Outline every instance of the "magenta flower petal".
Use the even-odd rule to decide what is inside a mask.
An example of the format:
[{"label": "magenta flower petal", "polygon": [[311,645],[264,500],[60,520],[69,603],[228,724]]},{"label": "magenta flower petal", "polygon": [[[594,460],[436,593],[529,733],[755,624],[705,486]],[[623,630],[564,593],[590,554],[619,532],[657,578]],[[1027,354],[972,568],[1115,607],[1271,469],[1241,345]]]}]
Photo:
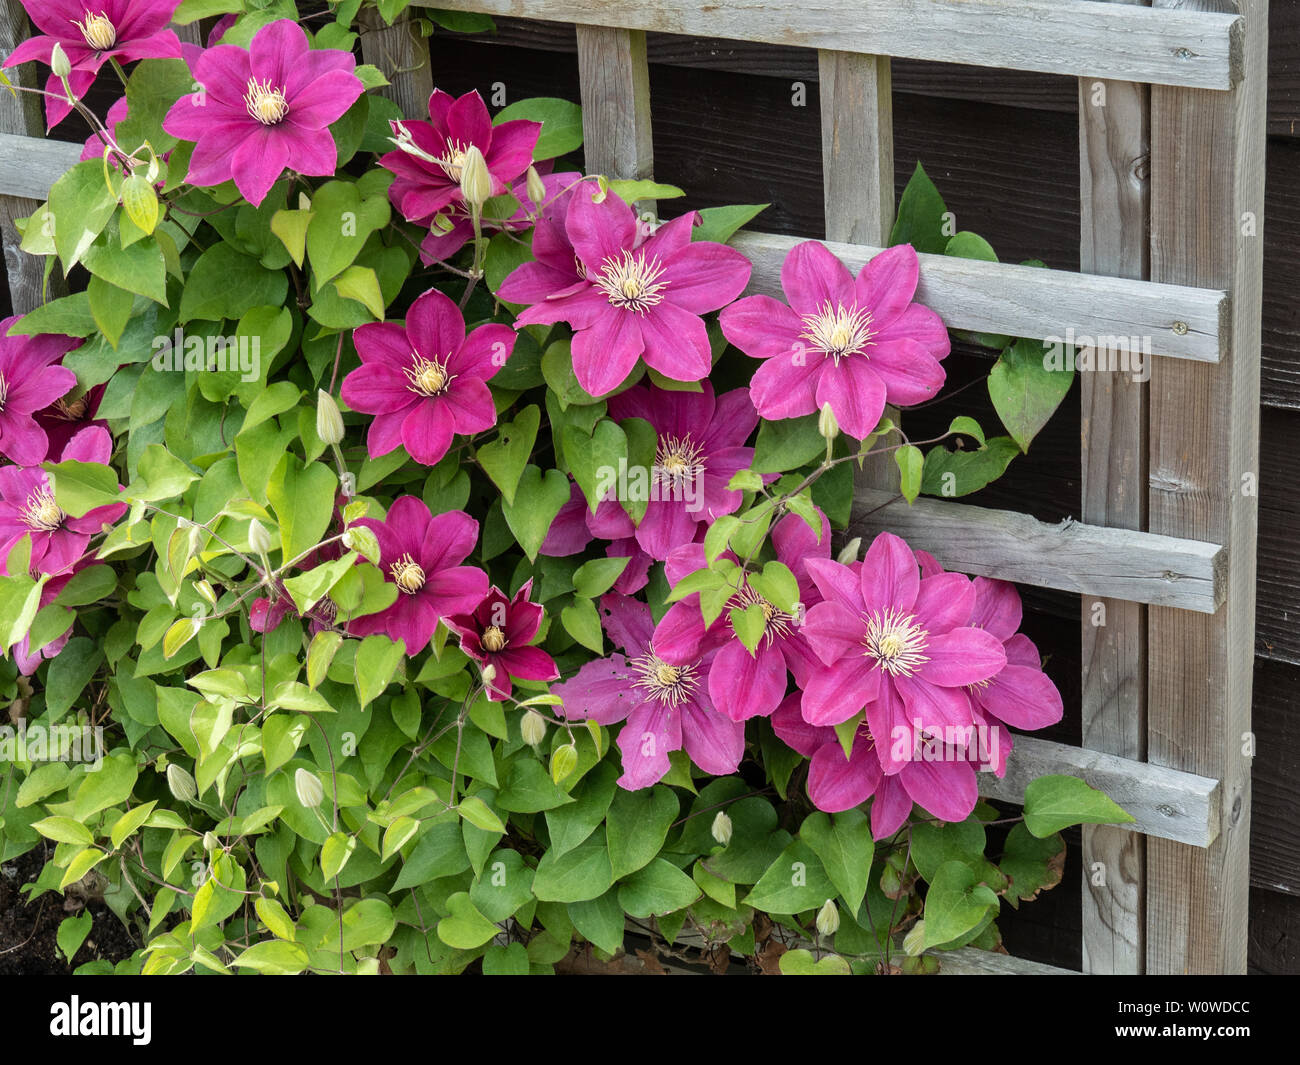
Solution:
[{"label": "magenta flower petal", "polygon": [[466,339],[465,323],[459,308],[448,296],[436,289],[430,289],[415,300],[407,313],[406,332],[417,353],[431,359],[445,358],[460,347]]},{"label": "magenta flower petal", "polygon": [[855,439],[864,439],[875,429],[884,411],[887,395],[885,383],[869,361],[859,359],[848,359],[838,366],[824,366],[815,391],[816,408],[829,404],[842,430]]},{"label": "magenta flower petal", "polygon": [[805,241],[792,248],[783,264],[781,275],[782,288],[793,310],[800,315],[814,314],[825,306],[852,303],[855,297],[853,278],[848,269],[822,244],[816,241]]},{"label": "magenta flower petal", "polygon": [[859,649],[861,628],[858,612],[848,609],[841,602],[828,601],[813,605],[807,612],[801,630],[811,647],[824,664],[829,666]]},{"label": "magenta flower petal", "polygon": [[350,409],[371,414],[388,414],[404,410],[418,402],[417,396],[409,390],[407,378],[398,370],[384,362],[372,361],[361,366],[346,376],[341,385],[340,394]]},{"label": "magenta flower petal", "polygon": [[939,315],[928,307],[920,304],[911,304],[895,319],[876,333],[875,340],[878,347],[884,347],[894,341],[906,338],[919,343],[926,352],[938,360],[944,359],[951,352],[951,339]]},{"label": "magenta flower petal", "polygon": [[[744,290],[750,279],[752,268],[747,258],[739,251],[720,243],[703,241],[687,245],[666,263],[664,277],[669,283],[669,297],[673,304],[685,311],[698,315],[716,310],[735,300]],[[655,245],[663,228],[646,248],[646,255],[660,253]]]},{"label": "magenta flower petal", "polygon": [[655,653],[671,664],[683,664],[699,659],[705,649],[706,629],[697,596],[691,596],[682,601],[671,604],[654,630],[653,645]]},{"label": "magenta flower petal", "polygon": [[603,312],[589,328],[578,330],[572,341],[573,370],[579,385],[592,396],[599,396],[613,390],[625,380],[632,370],[645,347],[642,331],[644,323],[635,316]]},{"label": "magenta flower petal", "polygon": [[652,309],[639,323],[645,363],[675,381],[696,381],[707,377],[712,367],[712,355],[704,322],[696,315],[669,302]]},{"label": "magenta flower petal", "polygon": [[669,753],[682,747],[682,716],[662,704],[644,703],[632,711],[619,735],[617,743],[622,754],[623,773],[618,782],[625,790],[637,790],[658,782],[671,768]]},{"label": "magenta flower petal", "polygon": [[945,371],[937,359],[925,350],[919,342],[908,336],[895,341],[879,343],[872,348],[867,363],[884,384],[889,402],[903,406],[916,405],[937,395],[946,378]]},{"label": "magenta flower petal", "polygon": [[769,716],[776,710],[786,693],[787,682],[784,656],[779,648],[761,641],[755,655],[751,655],[740,641],[734,639],[728,641],[719,651],[710,670],[709,693],[716,709],[733,721],[742,722],[756,716]]},{"label": "magenta flower petal", "polygon": [[806,568],[821,595],[828,601],[837,603],[853,615],[866,613],[866,606],[864,602],[861,576],[849,567],[826,558],[811,558],[806,561]]},{"label": "magenta flower petal", "polygon": [[1005,642],[1011,640],[1016,634],[1022,622],[1022,607],[1020,597],[1012,582],[976,577],[973,582],[975,604],[969,624],[984,629]]},{"label": "magenta flower petal", "polygon": [[631,208],[614,194],[608,194],[600,204],[594,203],[590,194],[579,191],[574,196],[567,212],[565,228],[570,241],[577,255],[591,272],[600,271],[608,261],[620,261],[626,249],[634,247],[637,239],[637,223]]},{"label": "magenta flower petal", "polygon": [[[912,613],[919,592],[920,582],[919,569],[912,551],[900,537],[889,533],[881,533],[873,541],[865,555],[860,577],[862,600],[867,613],[892,609]],[[810,569],[816,579],[817,570]]]},{"label": "magenta flower petal", "polygon": [[732,722],[721,714],[696,703],[687,703],[682,709],[680,717],[683,745],[694,763],[711,775],[720,776],[735,772],[744,754],[744,723]]},{"label": "magenta flower petal", "polygon": [[543,555],[554,557],[563,557],[579,553],[592,541],[592,535],[587,526],[586,516],[588,509],[585,497],[576,483],[571,482],[569,501],[564,504],[553,520],[539,551]]},{"label": "magenta flower petal", "polygon": [[819,380],[825,369],[819,360],[810,358],[800,350],[792,353],[769,358],[755,373],[750,384],[751,399],[760,415],[767,420],[778,420],[798,417],[818,411],[817,394]]},{"label": "magenta flower petal", "polygon": [[910,764],[900,775],[899,779],[910,798],[932,815],[948,822],[961,822],[970,816],[978,800],[978,794],[975,770],[968,761],[949,761],[935,762],[917,761]]},{"label": "magenta flower petal", "polygon": [[607,594],[600,599],[599,609],[603,627],[614,643],[634,659],[649,653],[654,633],[654,625],[650,609],[645,603],[620,595]]},{"label": "magenta flower petal", "polygon": [[402,423],[401,434],[402,442],[414,460],[426,466],[434,465],[446,455],[454,434],[454,421],[452,413],[445,404],[426,402],[416,403],[406,415]]},{"label": "magenta flower petal", "polygon": [[878,691],[888,686],[881,683],[880,674],[864,656],[841,659],[835,668],[828,668],[811,676],[803,691],[802,709],[805,720],[811,725],[832,726],[848,720],[877,698]]},{"label": "magenta flower petal", "polygon": [[583,719],[590,718],[605,726],[624,720],[632,710],[641,704],[641,700],[632,693],[627,665],[622,655],[614,654],[610,658],[591,661],[582,666],[575,676],[561,684],[552,687],[551,692],[563,699],[563,711],[566,717]]},{"label": "magenta flower petal", "polygon": [[863,266],[855,282],[857,302],[871,310],[874,324],[878,327],[885,327],[896,319],[912,301],[919,279],[919,262],[915,249],[909,244],[892,246],[879,253]]},{"label": "magenta flower petal", "polygon": [[[891,680],[902,700],[911,725],[922,732],[947,736],[946,730],[952,728],[966,728],[974,723],[970,700],[965,689],[945,687],[929,683],[918,677],[898,676]],[[898,742],[903,737],[896,735],[890,738]]]},{"label": "magenta flower petal", "polygon": [[959,628],[943,634],[931,635],[925,649],[927,660],[920,667],[920,676],[932,685],[956,687],[977,683],[996,675],[1006,664],[1006,657],[1001,641],[989,633],[973,628]]},{"label": "magenta flower petal", "polygon": [[860,805],[873,795],[881,783],[882,775],[878,759],[868,742],[860,736],[853,746],[851,756],[846,758],[838,740],[823,744],[812,756],[809,768],[807,785],[809,797],[818,809],[828,812],[840,812]]},{"label": "magenta flower petal", "polygon": [[770,296],[754,295],[740,300],[723,309],[718,319],[726,340],[752,357],[765,359],[794,353],[801,344],[802,321],[791,308]]},{"label": "magenta flower petal", "polygon": [[778,737],[793,750],[806,757],[810,757],[822,746],[830,742],[837,742],[833,729],[810,725],[803,718],[801,707],[802,692],[794,692],[786,697],[771,717],[771,724]]},{"label": "magenta flower petal", "polygon": [[969,623],[975,600],[975,590],[970,580],[961,573],[943,573],[921,579],[914,608],[916,615],[928,632],[941,633]]},{"label": "magenta flower petal", "polygon": [[1063,715],[1063,702],[1059,691],[1049,678],[1039,668],[1022,665],[1007,664],[979,693],[978,699],[982,708],[1000,720],[1013,727],[1030,730],[1043,728],[1059,722]]},{"label": "magenta flower petal", "polygon": [[913,805],[913,800],[897,776],[884,776],[878,788],[871,809],[872,834],[875,840],[879,841],[891,836],[901,828],[911,813]]}]

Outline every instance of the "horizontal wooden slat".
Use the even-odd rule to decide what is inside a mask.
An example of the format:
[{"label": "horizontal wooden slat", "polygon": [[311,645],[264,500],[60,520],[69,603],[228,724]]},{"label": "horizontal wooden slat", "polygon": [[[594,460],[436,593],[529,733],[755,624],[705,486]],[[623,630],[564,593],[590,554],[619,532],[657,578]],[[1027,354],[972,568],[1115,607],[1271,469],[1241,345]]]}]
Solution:
[{"label": "horizontal wooden slat", "polygon": [[[916,298],[940,314],[949,328],[1064,341],[1086,337],[1121,352],[1149,350],[1154,355],[1218,363],[1223,345],[1221,323],[1225,320],[1229,297],[1223,292],[931,254],[920,254],[921,272]],[[781,297],[780,271],[786,255],[800,239],[788,236],[742,231],[731,242],[755,263],[749,291]],[[827,245],[854,273],[881,249],[826,241]],[[1149,372],[1149,366],[1126,360],[1118,364]]]},{"label": "horizontal wooden slat", "polygon": [[928,955],[936,959],[940,963],[939,975],[968,976],[991,976],[995,975],[1030,976],[1082,975],[1076,971],[1016,957],[1013,955],[968,947],[950,951],[928,951]]},{"label": "horizontal wooden slat", "polygon": [[885,530],[904,537],[912,547],[929,551],[947,568],[1036,586],[1214,614],[1222,598],[1222,574],[1227,554],[1220,545],[1133,531],[1092,526],[1069,520],[1050,525],[1025,514],[921,497],[912,505],[886,492],[858,491],[848,535],[871,536]]},{"label": "horizontal wooden slat", "polygon": [[707,36],[954,63],[1215,89],[1229,89],[1238,77],[1241,20],[1234,15],[1141,9],[1112,11],[1090,0],[821,0],[729,0],[724,4],[701,4],[692,0],[438,0],[423,6],[550,21],[581,23],[699,36]]},{"label": "horizontal wooden slat", "polygon": [[990,799],[1022,803],[1026,785],[1043,775],[1060,774],[1075,776],[1108,795],[1136,819],[1120,828],[1199,847],[1208,847],[1220,835],[1221,799],[1219,781],[1189,773],[1017,734],[1003,779],[989,772],[978,774],[980,794]]},{"label": "horizontal wooden slat", "polygon": [[82,145],[10,134],[0,134],[0,194],[45,201],[52,183],[68,169],[79,161]]}]

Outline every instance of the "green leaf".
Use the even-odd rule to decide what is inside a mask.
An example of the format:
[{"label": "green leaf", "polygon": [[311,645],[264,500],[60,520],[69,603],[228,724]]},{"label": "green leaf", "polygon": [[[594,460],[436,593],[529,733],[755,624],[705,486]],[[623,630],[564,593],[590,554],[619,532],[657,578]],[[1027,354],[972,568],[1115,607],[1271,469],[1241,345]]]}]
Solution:
[{"label": "green leaf", "polygon": [[1032,781],[1026,786],[1023,806],[1026,829],[1036,837],[1044,838],[1075,824],[1115,824],[1132,823],[1135,819],[1105,794],[1091,787],[1079,778],[1066,775],[1048,775]]},{"label": "green leaf", "polygon": [[[403,656],[403,641],[396,642],[381,634],[373,634],[365,637],[358,647],[355,660],[355,684],[360,705],[363,709],[382,693],[390,682]],[[411,649],[413,653],[421,649]]]},{"label": "green leaf", "polygon": [[976,420],[967,416],[960,416],[953,419],[948,430],[949,434],[961,434],[973,437],[981,447],[987,444],[984,432]]},{"label": "green leaf", "polygon": [[1074,377],[1073,365],[1062,368],[1049,368],[1048,345],[1033,339],[1020,339],[1004,350],[989,375],[988,389],[995,408],[1005,427],[1022,451],[1027,451],[1032,440],[1047,422],[1068,393]]},{"label": "green leaf", "polygon": [[307,969],[310,964],[310,957],[306,949],[301,945],[281,939],[273,939],[254,944],[236,957],[232,963],[236,967],[247,968],[270,974],[283,975],[297,974]]},{"label": "green leaf", "polygon": [[668,914],[691,904],[701,897],[702,891],[692,878],[663,858],[656,858],[622,882],[618,889],[619,904],[630,917],[643,918]]},{"label": "green leaf", "polygon": [[218,242],[202,253],[191,268],[180,303],[179,322],[183,324],[195,319],[218,321],[225,319],[238,320],[252,308],[266,306],[283,307],[288,290],[289,281],[283,271],[267,269],[251,256],[245,255],[228,242]]},{"label": "green leaf", "polygon": [[476,796],[465,796],[458,805],[457,810],[465,820],[476,827],[487,832],[504,833],[506,829],[499,816],[480,798]]},{"label": "green leaf", "polygon": [[[581,107],[567,100],[548,97],[536,97],[517,101],[502,109],[493,119],[493,125],[499,125],[509,120],[521,119],[542,123],[542,129],[533,153],[534,160],[540,162],[574,151],[584,143]],[[595,184],[591,183],[591,190],[595,192]]]},{"label": "green leaf", "polygon": [[464,844],[459,821],[434,824],[421,838],[403,864],[402,870],[393,886],[394,891],[425,884],[433,880],[456,875],[469,868],[470,862]]},{"label": "green leaf", "polygon": [[563,432],[564,457],[574,478],[586,497],[590,509],[593,514],[599,503],[616,481],[621,465],[628,461],[628,441],[625,432],[615,421],[603,419],[594,426],[592,433],[586,433],[579,426],[565,425]]},{"label": "green leaf", "polygon": [[603,636],[599,616],[593,601],[582,597],[575,597],[573,603],[564,607],[561,613],[561,621],[566,631],[579,643],[593,651],[598,655],[603,653]]},{"label": "green leaf", "polygon": [[988,914],[990,907],[998,907],[998,897],[990,888],[977,882],[977,874],[967,865],[958,861],[949,861],[940,867],[928,888],[924,909],[925,943],[926,947],[936,947],[954,940],[975,928]]},{"label": "green leaf", "polygon": [[437,928],[438,937],[446,944],[460,950],[472,950],[492,940],[500,929],[480,913],[473,904],[467,892],[457,892],[449,897],[445,904],[449,913],[439,921]]},{"label": "green leaf", "polygon": [[802,840],[794,840],[764,873],[744,901],[748,905],[764,912],[782,914],[794,914],[821,907],[827,898],[835,896],[836,888],[827,875],[820,860],[810,846]]},{"label": "green leaf", "polygon": [[551,843],[550,851],[558,855],[567,852],[585,841],[604,819],[616,791],[617,770],[608,762],[601,762],[574,787],[569,803],[547,809],[545,816]]},{"label": "green leaf", "polygon": [[333,880],[342,870],[357,847],[357,838],[340,831],[332,834],[327,838],[322,848],[320,862],[323,876],[328,881]]},{"label": "green leaf", "polygon": [[147,235],[153,234],[159,218],[159,201],[153,185],[141,174],[133,174],[124,178],[120,192],[120,197],[124,210],[132,223]]},{"label": "green leaf", "polygon": [[815,853],[850,914],[856,914],[865,896],[874,854],[874,843],[868,817],[859,810],[851,809],[831,816],[819,811],[806,818],[799,832],[800,837]]},{"label": "green leaf", "polygon": [[623,180],[615,179],[608,182],[608,190],[629,205],[645,200],[654,200],[678,198],[684,196],[685,192],[679,187],[648,180]]},{"label": "green leaf", "polygon": [[958,497],[978,491],[1002,475],[1012,460],[1022,453],[1019,447],[1010,437],[1001,436],[988,439],[986,446],[973,451],[960,450],[950,451],[938,444],[925,455],[921,489],[924,494],[948,498]]},{"label": "green leaf", "polygon": [[701,223],[693,229],[692,238],[696,241],[708,241],[724,243],[739,229],[749,222],[770,205],[765,203],[755,205],[734,205],[705,208],[699,211]]},{"label": "green leaf", "polygon": [[100,328],[91,307],[88,292],[82,292],[51,300],[20,317],[10,328],[8,336],[32,336],[44,333],[62,334],[75,337],[87,337]]},{"label": "green leaf", "polygon": [[814,960],[812,953],[806,949],[801,948],[787,951],[780,956],[778,963],[782,975],[851,975],[852,971],[848,961],[838,955],[830,954]]},{"label": "green leaf", "polygon": [[625,927],[625,916],[616,891],[612,888],[598,898],[569,904],[566,910],[575,929],[587,940],[601,950],[611,954],[616,953],[623,944]]},{"label": "green leaf", "polygon": [[571,742],[558,747],[552,752],[550,767],[552,781],[558,785],[571,776],[578,766],[579,758],[576,746]]},{"label": "green leaf", "polygon": [[341,297],[359,302],[371,313],[376,320],[383,320],[385,312],[385,303],[377,274],[373,268],[353,264],[344,270],[331,282]]},{"label": "green leaf", "polygon": [[573,578],[574,586],[579,595],[589,599],[596,599],[610,589],[622,574],[631,560],[626,557],[595,558],[586,562],[575,571]]},{"label": "green leaf", "polygon": [[97,326],[115,350],[129,319],[134,301],[133,293],[107,282],[97,276],[92,276],[88,284],[87,293],[91,313]]},{"label": "green leaf", "polygon": [[532,453],[540,423],[540,408],[534,404],[520,410],[511,422],[500,425],[496,439],[477,449],[476,460],[500,491],[504,502],[513,504],[517,485]]},{"label": "green leaf", "polygon": [[138,475],[127,490],[130,497],[135,500],[154,501],[178,497],[199,477],[186,463],[173,455],[161,444],[148,444],[137,462]]},{"label": "green leaf", "polygon": [[82,517],[90,510],[121,501],[116,473],[107,465],[83,462],[69,459],[58,463],[46,461],[40,465],[50,476],[56,502],[70,517]]},{"label": "green leaf", "polygon": [[78,163],[56,180],[50,188],[48,214],[54,230],[54,243],[66,274],[83,256],[108,223],[117,207],[117,200],[105,184],[102,161],[97,159]]},{"label": "green leaf", "polygon": [[319,292],[323,285],[340,274],[357,259],[370,234],[388,224],[392,214],[387,195],[364,197],[353,181],[335,180],[322,185],[312,196],[311,209],[313,215],[307,227],[306,245],[314,280],[314,291]]},{"label": "green leaf", "polygon": [[91,273],[112,284],[166,306],[166,272],[165,259],[157,239],[144,238],[123,248],[117,226],[112,222],[84,253],[83,263]]},{"label": "green leaf", "polygon": [[275,212],[270,221],[270,229],[281,241],[296,265],[302,268],[305,254],[307,229],[314,213],[309,210],[299,209],[293,210],[283,209]]},{"label": "green leaf", "polygon": [[911,244],[917,252],[941,254],[945,251],[951,235],[945,231],[950,225],[951,218],[942,197],[919,162],[900,198],[897,217],[889,238],[889,245]]},{"label": "green leaf", "polygon": [[315,689],[326,677],[329,667],[343,640],[342,633],[330,631],[320,631],[313,637],[308,649],[306,664],[306,670],[309,688]]},{"label": "green leaf", "polygon": [[78,636],[70,641],[58,655],[51,661],[46,679],[46,715],[55,722],[66,713],[88,685],[104,658],[101,648],[90,638]]},{"label": "green leaf", "polygon": [[634,791],[620,790],[615,796],[607,814],[607,840],[613,879],[620,880],[651,862],[662,848],[671,827],[679,812],[679,802],[674,792],[668,787],[657,785],[651,788]]},{"label": "green leaf", "polygon": [[321,463],[304,464],[293,454],[285,454],[266,484],[267,498],[279,521],[282,555],[285,562],[299,557],[321,540],[333,517],[335,496],[338,489],[338,479],[333,470]]},{"label": "green leaf", "polygon": [[1000,871],[1011,880],[1006,898],[1012,902],[1033,900],[1041,891],[1052,889],[1062,881],[1067,848],[1060,834],[1051,834],[1043,838],[1036,838],[1022,822],[1013,826],[1007,837],[999,864]]},{"label": "green leaf", "polygon": [[758,603],[751,603],[744,607],[732,607],[729,612],[730,624],[735,634],[752,656],[755,654],[759,642],[763,637],[766,627],[766,621],[762,605]]},{"label": "green leaf", "polygon": [[156,805],[156,801],[150,801],[123,814],[113,825],[110,831],[110,841],[115,849],[120,848],[124,840],[133,835],[149,818]]},{"label": "green leaf", "polygon": [[482,971],[484,976],[527,976],[530,971],[530,963],[526,947],[522,943],[514,942],[506,946],[495,944],[489,947],[482,959]]},{"label": "green leaf", "polygon": [[75,844],[86,846],[93,844],[94,836],[86,826],[79,821],[67,816],[52,816],[31,823],[30,827],[46,838],[60,843]]},{"label": "green leaf", "polygon": [[612,869],[603,837],[589,841],[561,855],[549,851],[543,854],[535,873],[532,890],[537,900],[568,903],[586,901],[603,895],[613,883]]},{"label": "green leaf", "polygon": [[900,471],[900,491],[909,504],[914,502],[921,489],[924,458],[919,448],[912,445],[904,445],[895,450],[894,457]]},{"label": "green leaf", "polygon": [[915,824],[912,829],[912,859],[922,877],[927,880],[933,880],[941,866],[950,861],[961,861],[978,872],[985,861],[986,833],[983,825],[973,815],[965,821],[957,823],[925,822]]},{"label": "green leaf", "polygon": [[558,469],[544,471],[532,464],[525,467],[517,485],[513,502],[502,501],[502,511],[507,524],[530,561],[534,561],[553,521],[570,496],[568,479]]},{"label": "green leaf", "polygon": [[64,918],[59,924],[56,937],[59,950],[68,963],[71,965],[77,953],[85,942],[93,926],[93,916],[88,908],[77,916]]},{"label": "green leaf", "polygon": [[503,787],[497,796],[496,805],[504,810],[521,813],[536,813],[572,802],[571,797],[556,785],[541,764],[532,758],[525,756],[512,761]]},{"label": "green leaf", "polygon": [[825,454],[826,442],[817,429],[818,415],[810,415],[805,417],[773,421],[761,420],[756,441],[754,459],[750,467],[757,473],[779,473],[798,468]]}]

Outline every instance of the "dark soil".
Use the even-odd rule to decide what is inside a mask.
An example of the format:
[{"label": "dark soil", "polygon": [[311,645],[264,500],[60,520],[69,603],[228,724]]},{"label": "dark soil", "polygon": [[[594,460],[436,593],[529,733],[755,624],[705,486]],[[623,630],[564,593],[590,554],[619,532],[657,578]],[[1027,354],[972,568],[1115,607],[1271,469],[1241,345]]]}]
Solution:
[{"label": "dark soil", "polygon": [[48,975],[67,974],[80,965],[99,959],[114,963],[130,956],[139,946],[118,918],[102,901],[91,899],[84,903],[94,917],[91,931],[69,966],[57,949],[57,931],[61,921],[80,912],[84,902],[69,895],[66,900],[56,893],[47,893],[31,903],[20,887],[36,880],[45,860],[44,850],[40,846],[0,867],[0,975]]}]

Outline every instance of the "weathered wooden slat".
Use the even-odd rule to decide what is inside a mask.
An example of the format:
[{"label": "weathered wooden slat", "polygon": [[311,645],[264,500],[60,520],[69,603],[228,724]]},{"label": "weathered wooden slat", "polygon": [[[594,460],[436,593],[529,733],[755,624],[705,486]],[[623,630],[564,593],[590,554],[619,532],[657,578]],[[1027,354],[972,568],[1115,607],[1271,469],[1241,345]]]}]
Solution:
[{"label": "weathered wooden slat", "polygon": [[1225,90],[1235,82],[1239,65],[1240,20],[1228,15],[1153,11],[1142,8],[1107,10],[1088,0],[912,0],[904,5],[895,0],[731,0],[727,3],[701,5],[690,0],[661,0],[652,4],[631,0],[441,0],[425,5],[496,15],[793,45],[841,51]]},{"label": "weathered wooden slat", "polygon": [[68,169],[79,161],[82,145],[4,132],[0,132],[0,195],[15,197],[39,202],[45,199],[53,182]]},{"label": "weathered wooden slat", "polygon": [[[644,32],[601,26],[578,26],[576,30],[583,115],[586,172],[621,179],[650,179],[653,175],[653,148],[648,68]],[[643,210],[653,205],[641,204]]]},{"label": "weathered wooden slat", "polygon": [[921,497],[912,505],[886,492],[858,491],[849,533],[867,539],[886,529],[908,540],[911,546],[931,552],[945,568],[1037,586],[1153,604],[1205,614],[1213,614],[1222,600],[1225,551],[1217,544],[1126,530],[1098,527],[1071,521],[1050,525],[1023,514]]},{"label": "weathered wooden slat", "polygon": [[381,94],[395,102],[408,119],[428,119],[428,101],[433,89],[432,70],[427,42],[419,34],[409,13],[405,12],[398,16],[391,26],[385,24],[377,11],[369,8],[362,14],[361,46],[363,59],[379,68],[391,83],[380,90]]},{"label": "weathered wooden slat", "polygon": [[967,976],[1035,976],[1080,975],[1076,971],[1016,957],[1006,954],[967,947],[951,951],[934,951],[926,953],[938,960],[940,967],[938,975]]},{"label": "weathered wooden slat", "polygon": [[[1164,282],[1222,287],[1232,292],[1232,357],[1220,366],[1156,363],[1151,383],[1149,528],[1156,533],[1218,540],[1226,545],[1229,559],[1225,605],[1214,617],[1201,617],[1155,608],[1150,611],[1148,757],[1151,762],[1214,776],[1223,782],[1224,827],[1219,841],[1206,852],[1155,839],[1148,846],[1147,960],[1149,973],[1238,973],[1246,970],[1251,788],[1249,746],[1255,583],[1257,501],[1249,479],[1258,473],[1260,335],[1267,45],[1267,0],[1241,0],[1233,7],[1245,17],[1243,82],[1229,95],[1161,88],[1152,91],[1152,278]],[[1198,0],[1177,0],[1180,9],[1208,6]]]},{"label": "weathered wooden slat", "polygon": [[1034,779],[1051,774],[1073,775],[1107,794],[1136,820],[1115,829],[1178,842],[1197,848],[1208,848],[1220,834],[1221,794],[1219,782],[1215,779],[1032,737],[1017,735],[1002,779],[990,773],[978,774],[980,794],[988,798],[1017,803],[1023,801],[1025,787]]},{"label": "weathered wooden slat", "polygon": [[[1080,79],[1078,84],[1081,184],[1081,270],[1141,280],[1149,275],[1149,88],[1139,83]],[[1141,761],[1146,757],[1146,615],[1142,604],[1085,597],[1082,603],[1082,646],[1081,720],[1083,747]],[[1145,383],[1123,373],[1080,374],[1082,519],[1088,523],[1142,530],[1145,522],[1147,428]],[[1111,826],[1082,826],[1082,941],[1084,971],[1096,974],[1140,974],[1144,967],[1144,838]],[[1142,4],[1146,0],[1112,0],[1118,3]]]},{"label": "weathered wooden slat", "polygon": [[[1115,366],[1136,366],[1140,377],[1150,370],[1141,359],[1132,362],[1130,348],[1149,349],[1153,355],[1207,362],[1218,361],[1221,348],[1221,323],[1226,320],[1227,296],[1221,291],[1169,285],[922,253],[917,299],[936,310],[950,328],[1077,342],[1091,339],[1114,352]],[[731,240],[755,264],[748,292],[781,296],[779,268],[799,238],[743,231]],[[828,241],[827,245],[854,273],[880,249]]]},{"label": "weathered wooden slat", "polygon": [[[78,158],[79,150],[73,149],[70,162],[61,165],[43,159],[39,149],[28,155],[12,151],[9,144],[0,142],[0,241],[12,305],[15,313],[25,313],[41,303],[44,274],[42,259],[21,252],[20,239],[13,220],[29,216],[45,197],[49,183]],[[12,93],[0,91],[0,136],[7,141],[44,145],[45,141],[22,134],[39,135],[44,126],[41,98],[31,93]],[[0,0],[0,54],[7,55],[30,33],[27,15],[18,0]],[[34,66],[30,64],[12,73],[15,84],[34,88],[37,78]],[[48,170],[50,176],[43,189],[41,170]],[[36,182],[29,181],[32,170],[38,170]]]}]

